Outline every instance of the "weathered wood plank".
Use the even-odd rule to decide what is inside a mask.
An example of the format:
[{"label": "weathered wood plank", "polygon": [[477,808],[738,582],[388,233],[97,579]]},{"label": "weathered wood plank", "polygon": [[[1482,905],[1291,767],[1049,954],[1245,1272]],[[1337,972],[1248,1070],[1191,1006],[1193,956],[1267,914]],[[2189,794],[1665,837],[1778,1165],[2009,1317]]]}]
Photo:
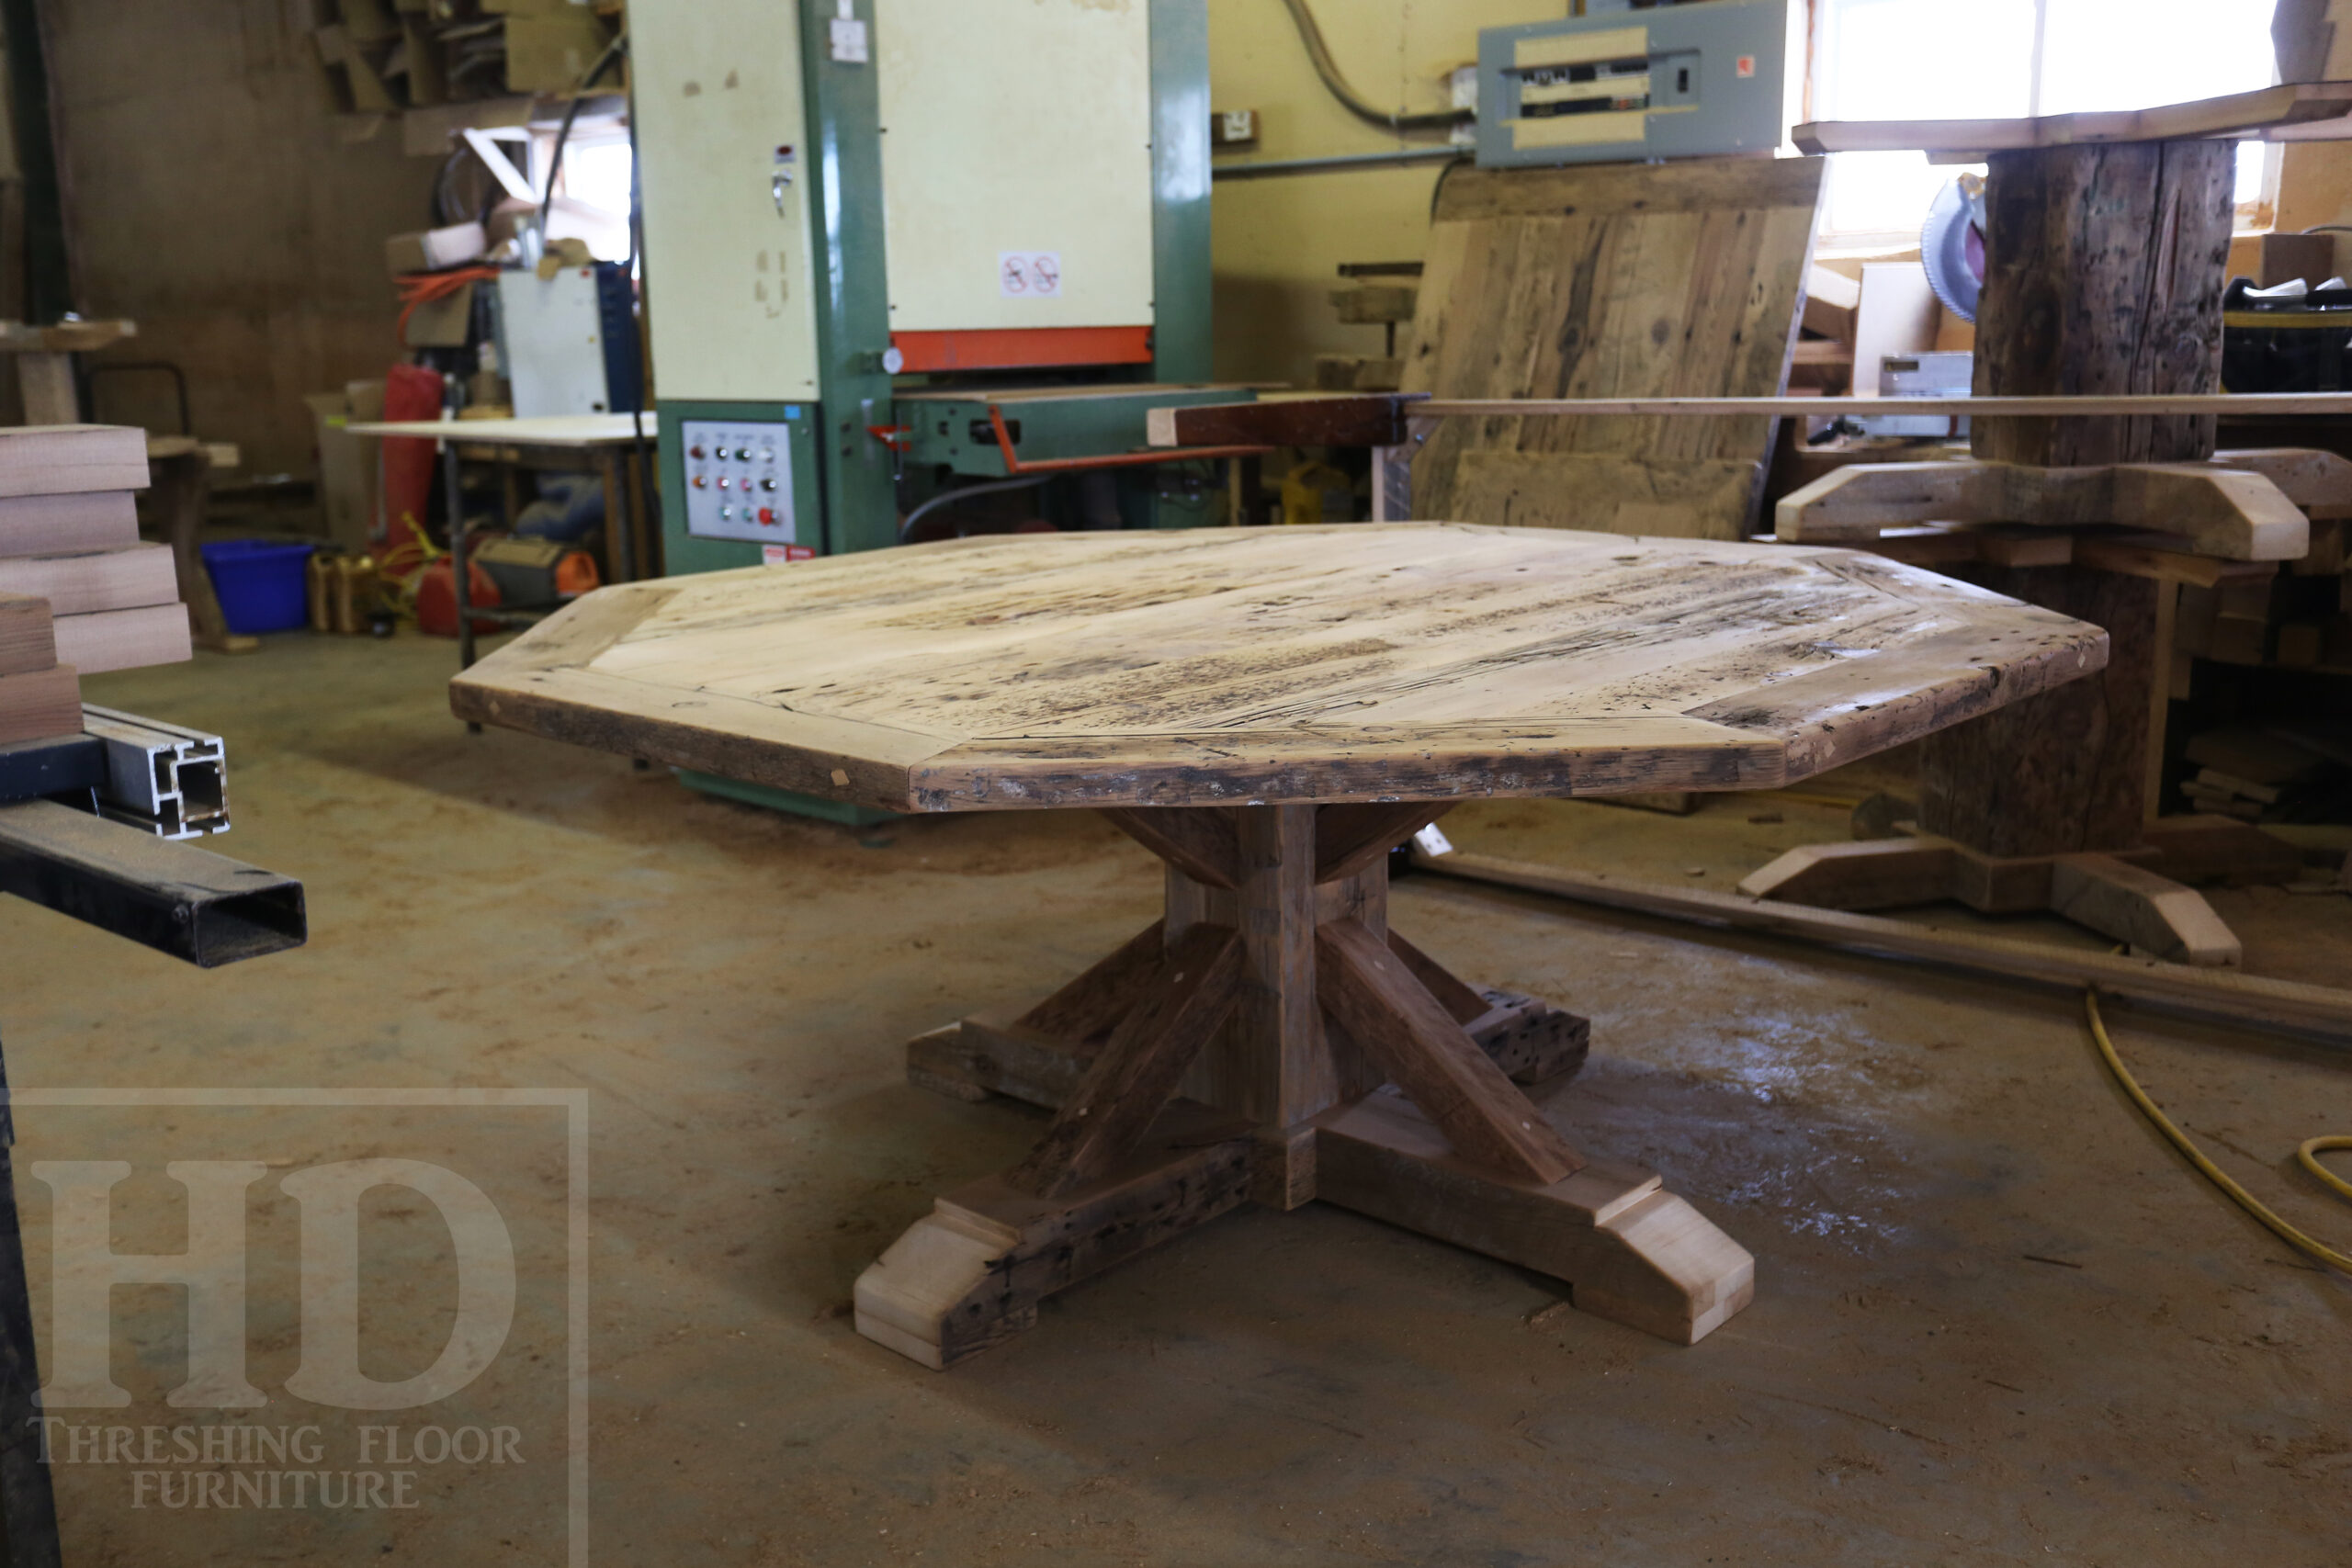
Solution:
[{"label": "weathered wood plank", "polygon": [[[1441,400],[1780,394],[1797,326],[1822,171],[1817,160],[1682,159],[1667,164],[1456,171],[1442,185],[1402,389]],[[1747,532],[1772,432],[1770,420],[1737,412],[1712,420],[1568,420],[1507,407],[1486,418],[1444,420],[1414,460],[1414,513],[1497,523],[1623,526],[1630,531],[1736,540]]]}]

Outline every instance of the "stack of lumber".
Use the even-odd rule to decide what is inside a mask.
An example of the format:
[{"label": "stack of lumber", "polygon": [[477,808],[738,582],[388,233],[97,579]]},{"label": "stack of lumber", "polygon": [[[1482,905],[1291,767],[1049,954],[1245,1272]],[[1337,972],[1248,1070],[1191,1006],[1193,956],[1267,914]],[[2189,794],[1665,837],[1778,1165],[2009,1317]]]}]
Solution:
[{"label": "stack of lumber", "polygon": [[2352,673],[2352,572],[2347,572],[2346,536],[2352,525],[2344,519],[2314,517],[2311,525],[2312,548],[2303,558],[2289,563],[2281,575],[2183,589],[2176,627],[2176,654],[2236,664],[2327,669]]},{"label": "stack of lumber", "polygon": [[44,599],[0,592],[0,746],[77,733],[83,728],[78,674],[73,666],[58,664],[50,608]]},{"label": "stack of lumber", "polygon": [[1339,272],[1350,282],[1329,296],[1341,324],[1379,326],[1386,331],[1383,355],[1320,355],[1316,357],[1315,385],[1320,390],[1377,392],[1399,389],[1403,365],[1396,353],[1397,327],[1412,322],[1417,310],[1422,263],[1343,264]]},{"label": "stack of lumber", "polygon": [[148,484],[146,437],[135,427],[53,425],[0,429],[0,593],[41,604],[39,614],[12,607],[11,660],[36,661],[7,677],[62,667],[68,673],[50,680],[190,659],[189,622],[179,599],[171,550],[139,538],[133,492]]},{"label": "stack of lumber", "polygon": [[2284,823],[2339,820],[2352,799],[2352,722],[2316,718],[2296,722],[2228,726],[2194,736],[2185,749],[2187,761],[2199,771],[2179,786],[2192,810],[2200,814],[2227,816],[2249,822]]}]

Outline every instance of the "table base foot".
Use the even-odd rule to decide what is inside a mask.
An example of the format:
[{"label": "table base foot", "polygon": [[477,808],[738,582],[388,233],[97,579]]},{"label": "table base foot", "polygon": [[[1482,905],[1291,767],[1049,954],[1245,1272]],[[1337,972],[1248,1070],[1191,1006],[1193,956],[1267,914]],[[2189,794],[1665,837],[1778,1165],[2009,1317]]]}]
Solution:
[{"label": "table base foot", "polygon": [[1647,1172],[1593,1160],[1563,1180],[1549,1184],[1516,1180],[1461,1159],[1438,1128],[1408,1099],[1385,1089],[1320,1119],[1316,1155],[1316,1192],[1321,1200],[1567,1281],[1577,1308],[1682,1344],[1695,1343],[1748,1304],[1754,1296],[1754,1258]]},{"label": "table base foot", "polygon": [[1988,914],[2048,911],[2166,960],[2201,966],[2236,966],[2242,960],[2242,945],[2200,893],[2164,874],[2216,873],[2193,852],[2200,846],[2186,834],[2170,839],[2180,852],[2169,852],[2165,840],[2110,853],[2083,852],[1997,859],[1936,834],[1914,834],[1902,838],[1806,846],[1788,852],[1740,882],[1737,890],[1751,897],[1841,909],[1897,908],[1951,899]]},{"label": "table base foot", "polygon": [[1000,1175],[979,1179],[936,1200],[934,1210],[910,1227],[858,1280],[854,1294],[855,1327],[862,1336],[935,1370],[943,1370],[1035,1325],[1041,1299],[1232,1210],[1249,1198],[1257,1149],[1250,1127],[1211,1108],[1181,1100],[1170,1103],[1133,1154],[1102,1181],[1060,1198],[1039,1198],[1014,1189]]}]

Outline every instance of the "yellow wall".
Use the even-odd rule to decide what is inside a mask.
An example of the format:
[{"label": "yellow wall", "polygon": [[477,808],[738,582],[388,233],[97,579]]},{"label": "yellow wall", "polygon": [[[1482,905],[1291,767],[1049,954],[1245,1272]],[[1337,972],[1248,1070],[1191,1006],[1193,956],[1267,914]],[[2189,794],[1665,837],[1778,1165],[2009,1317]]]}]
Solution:
[{"label": "yellow wall", "polygon": [[[1340,325],[1328,299],[1340,263],[1420,259],[1425,253],[1430,197],[1442,164],[1216,182],[1214,194],[1216,374],[1222,378],[1312,383],[1312,359],[1319,353],[1377,355],[1383,350],[1381,327]],[[1254,149],[1216,153],[1217,164],[1340,154],[1444,144],[1442,130],[1399,137],[1355,118],[1321,86],[1282,0],[1209,0],[1212,104],[1216,110],[1256,109],[1261,139]],[[1437,110],[1449,103],[1443,73],[1474,60],[1479,28],[1566,16],[1569,0],[1310,0],[1311,8],[1345,75],[1363,96],[1384,107]]]},{"label": "yellow wall", "polygon": [[[2282,147],[2274,228],[2280,232],[2293,232],[2323,224],[2352,224],[2352,142],[2289,142]],[[2335,29],[2325,73],[2330,80],[2352,78],[2352,0],[2332,0],[2327,14]],[[2352,235],[2336,234],[2336,271],[2342,272],[2352,256]]]}]

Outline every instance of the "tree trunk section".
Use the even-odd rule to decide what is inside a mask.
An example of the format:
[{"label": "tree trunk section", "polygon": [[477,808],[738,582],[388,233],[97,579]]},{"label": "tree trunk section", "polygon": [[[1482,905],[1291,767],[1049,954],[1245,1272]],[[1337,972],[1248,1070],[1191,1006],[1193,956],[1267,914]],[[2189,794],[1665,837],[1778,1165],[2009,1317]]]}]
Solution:
[{"label": "tree trunk section", "polygon": [[[2222,312],[2233,208],[2235,142],[2201,140],[2075,145],[1996,152],[1991,156],[1987,184],[1987,275],[1978,311],[1973,389],[1977,395],[2202,394],[2221,390]],[[2042,467],[2203,460],[2215,450],[2216,420],[2211,417],[1984,418],[1973,422],[1972,448],[1979,458]]]},{"label": "tree trunk section", "polygon": [[2136,848],[2143,840],[2152,687],[2158,675],[2155,599],[2158,585],[2151,580],[2067,567],[1977,570],[1964,574],[1990,589],[2100,626],[2111,637],[2107,670],[1934,734],[1923,741],[1919,827],[1991,856],[2007,858]]}]

